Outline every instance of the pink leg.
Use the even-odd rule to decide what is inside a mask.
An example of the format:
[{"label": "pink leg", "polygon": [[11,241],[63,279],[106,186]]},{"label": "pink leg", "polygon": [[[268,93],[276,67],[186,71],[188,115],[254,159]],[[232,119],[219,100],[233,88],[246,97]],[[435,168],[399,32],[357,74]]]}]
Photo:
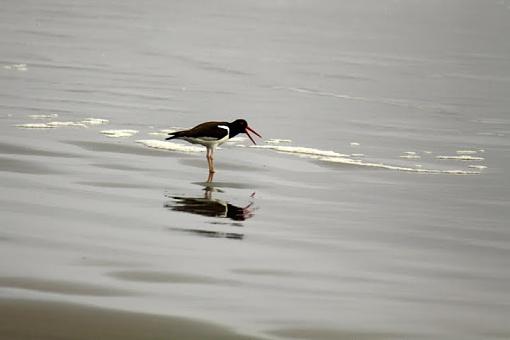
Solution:
[{"label": "pink leg", "polygon": [[209,170],[210,173],[214,173],[215,172],[214,168],[213,153],[213,149],[208,147],[206,157],[207,157]]}]

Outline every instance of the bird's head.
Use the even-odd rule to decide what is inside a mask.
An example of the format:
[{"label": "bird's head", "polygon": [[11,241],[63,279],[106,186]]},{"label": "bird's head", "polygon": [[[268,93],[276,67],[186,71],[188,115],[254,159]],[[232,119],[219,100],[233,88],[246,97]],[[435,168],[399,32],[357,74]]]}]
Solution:
[{"label": "bird's head", "polygon": [[252,137],[249,133],[250,132],[254,133],[254,134],[260,138],[262,138],[262,136],[254,130],[248,126],[248,124],[246,120],[242,119],[238,119],[236,120],[230,124],[238,133],[245,133],[255,145],[256,143]]}]

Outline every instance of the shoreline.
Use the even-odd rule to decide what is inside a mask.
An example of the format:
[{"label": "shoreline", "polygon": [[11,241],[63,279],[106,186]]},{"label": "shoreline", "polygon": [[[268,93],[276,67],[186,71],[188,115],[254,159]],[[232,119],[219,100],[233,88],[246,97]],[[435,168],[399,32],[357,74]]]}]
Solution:
[{"label": "shoreline", "polygon": [[124,340],[149,338],[154,340],[161,339],[196,339],[253,340],[260,339],[253,336],[239,334],[229,328],[205,321],[175,316],[169,316],[123,311],[64,302],[43,301],[23,299],[0,298],[0,338],[14,340],[26,340],[33,339],[44,340],[65,339],[82,340],[95,339]]}]

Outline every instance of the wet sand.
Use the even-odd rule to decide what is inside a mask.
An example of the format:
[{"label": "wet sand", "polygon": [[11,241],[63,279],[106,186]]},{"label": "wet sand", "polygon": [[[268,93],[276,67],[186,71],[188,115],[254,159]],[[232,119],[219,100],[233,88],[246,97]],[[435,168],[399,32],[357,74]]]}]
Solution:
[{"label": "wet sand", "polygon": [[126,312],[109,309],[89,307],[74,304],[27,300],[0,299],[0,316],[3,320],[0,324],[0,339],[23,340],[39,339],[44,340],[67,339],[71,340],[108,339],[114,340],[119,339],[212,339],[239,340],[258,339],[251,336],[245,336],[237,334],[227,328],[196,320],[174,317],[164,317],[156,315]]},{"label": "wet sand", "polygon": [[[397,311],[422,306],[424,297],[431,309],[444,311],[438,319],[448,318],[449,312],[463,313],[463,319],[475,322],[479,305],[490,304],[500,311],[464,332],[496,338],[506,330],[497,327],[506,313],[506,305],[495,303],[507,274],[500,273],[501,284],[464,270],[430,264],[430,257],[437,261],[452,249],[468,256],[473,247],[488,249],[481,239],[466,248],[455,239],[439,239],[418,227],[414,232],[391,230],[390,226],[400,227],[399,220],[412,221],[415,207],[402,208],[408,194],[417,190],[428,200],[445,184],[451,190],[463,192],[465,181],[490,183],[491,177],[443,175],[402,175],[397,171],[349,166],[323,165],[320,160],[264,150],[228,146],[218,152],[218,173],[213,183],[205,183],[204,156],[147,148],[129,139],[111,141],[89,129],[72,131],[76,139],[66,137],[67,130],[42,136],[10,128],[5,132],[18,142],[0,144],[1,157],[15,161],[2,163],[2,213],[5,224],[0,237],[3,274],[0,278],[1,309],[0,336],[11,339],[36,338],[42,339],[91,337],[138,338],[151,328],[151,338],[174,336],[184,339],[218,338],[315,339],[402,339],[447,338],[457,332],[429,328],[438,321],[424,310],[417,309],[428,325],[423,327],[410,317],[404,326],[400,320],[407,317]],[[441,280],[493,286],[493,291],[473,300],[450,298],[439,293]],[[380,243],[404,242],[409,256],[428,259],[419,265],[407,262]],[[436,293],[425,297],[410,288],[418,278],[439,280],[427,287]],[[357,185],[356,190],[340,190],[332,184],[338,173],[347,178],[341,186]],[[390,203],[390,212],[363,215],[383,202]],[[503,244],[492,243],[490,253],[503,255],[506,251]],[[367,312],[375,299],[381,306],[376,313]],[[453,248],[445,248],[436,255],[426,249],[438,249],[449,242]],[[376,268],[359,270],[371,263],[377,263]],[[239,166],[234,158],[247,156]],[[358,322],[370,316],[370,325]],[[341,319],[345,307],[349,321]],[[463,216],[468,225],[474,216]],[[435,294],[443,295],[444,301],[434,298]],[[453,286],[448,295],[459,291]],[[385,314],[383,323],[376,320]]]},{"label": "wet sand", "polygon": [[51,293],[67,295],[76,295],[81,296],[85,295],[96,296],[118,296],[129,295],[129,291],[118,289],[114,289],[87,283],[76,283],[59,280],[47,280],[35,278],[23,277],[0,277],[0,287],[14,288],[39,292]]}]

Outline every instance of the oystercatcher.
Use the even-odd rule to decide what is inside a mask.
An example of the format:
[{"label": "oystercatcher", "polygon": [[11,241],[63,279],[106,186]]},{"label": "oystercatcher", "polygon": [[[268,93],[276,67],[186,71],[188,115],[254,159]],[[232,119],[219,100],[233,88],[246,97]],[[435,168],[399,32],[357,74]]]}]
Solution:
[{"label": "oystercatcher", "polygon": [[248,132],[252,132],[260,138],[262,138],[258,133],[248,126],[247,120],[242,119],[238,119],[232,122],[221,122],[213,121],[200,124],[190,129],[186,130],[169,133],[170,137],[166,138],[166,140],[177,139],[182,139],[194,144],[201,144],[207,148],[206,158],[207,158],[210,176],[208,181],[212,180],[212,175],[214,172],[213,152],[217,146],[222,144],[240,133],[245,133],[255,145],[256,144],[254,140]]}]

